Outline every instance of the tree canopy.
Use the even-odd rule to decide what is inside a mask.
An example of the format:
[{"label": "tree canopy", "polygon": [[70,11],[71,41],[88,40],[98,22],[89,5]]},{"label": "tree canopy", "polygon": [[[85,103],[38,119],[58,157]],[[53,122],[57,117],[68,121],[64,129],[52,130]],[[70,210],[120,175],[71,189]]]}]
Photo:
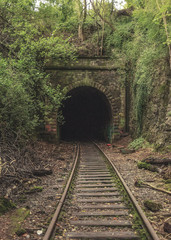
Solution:
[{"label": "tree canopy", "polygon": [[[11,132],[14,136],[20,134],[22,138],[27,138],[34,134],[36,127],[41,126],[46,112],[50,109],[59,107],[64,96],[64,92],[58,87],[55,89],[48,80],[48,77],[44,70],[45,65],[49,59],[53,58],[64,62],[75,58],[75,50],[71,43],[69,43],[69,38],[64,39],[62,34],[59,35],[55,33],[56,30],[54,26],[53,15],[55,14],[55,10],[52,4],[46,6],[42,6],[39,11],[35,11],[35,1],[30,0],[16,1],[15,0],[9,1],[0,1],[0,23],[1,27],[0,40],[1,59],[0,63],[0,133],[1,137],[5,137],[7,132]],[[46,96],[49,100],[48,109],[45,103]]]}]

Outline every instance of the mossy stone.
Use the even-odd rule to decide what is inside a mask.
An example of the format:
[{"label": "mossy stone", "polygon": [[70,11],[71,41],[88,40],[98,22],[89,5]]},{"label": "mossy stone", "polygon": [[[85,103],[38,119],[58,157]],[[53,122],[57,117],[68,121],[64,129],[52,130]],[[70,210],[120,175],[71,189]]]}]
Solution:
[{"label": "mossy stone", "polygon": [[155,212],[159,211],[162,207],[163,206],[159,203],[157,203],[153,201],[149,200],[145,200],[144,202],[144,206],[148,209],[153,212]]},{"label": "mossy stone", "polygon": [[139,188],[143,186],[143,182],[140,180],[136,180],[134,184],[136,186],[134,187],[139,187]]},{"label": "mossy stone", "polygon": [[145,162],[141,162],[141,161],[137,163],[138,168],[140,169],[144,168],[142,169],[146,169],[153,172],[157,172],[158,170],[156,166],[152,166],[151,164]]}]

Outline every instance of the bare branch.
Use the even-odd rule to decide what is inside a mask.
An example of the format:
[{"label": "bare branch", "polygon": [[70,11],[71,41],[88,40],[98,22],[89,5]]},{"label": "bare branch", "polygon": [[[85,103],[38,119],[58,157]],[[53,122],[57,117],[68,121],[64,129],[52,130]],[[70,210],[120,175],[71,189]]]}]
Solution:
[{"label": "bare branch", "polygon": [[115,31],[115,29],[113,25],[105,18],[102,16],[98,8],[95,7],[94,2],[93,0],[90,0],[91,3],[94,11],[105,23],[109,25],[112,30]]}]

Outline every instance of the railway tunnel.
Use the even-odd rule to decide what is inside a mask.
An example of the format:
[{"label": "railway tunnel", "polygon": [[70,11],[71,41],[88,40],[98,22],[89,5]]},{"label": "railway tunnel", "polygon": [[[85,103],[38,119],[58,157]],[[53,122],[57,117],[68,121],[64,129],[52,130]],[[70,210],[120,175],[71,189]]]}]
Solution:
[{"label": "railway tunnel", "polygon": [[81,140],[85,141],[86,139],[103,140],[107,140],[108,136],[108,131],[110,124],[111,126],[112,118],[111,107],[109,102],[107,98],[104,93],[93,87],[84,86],[82,87],[77,87],[68,92],[67,98],[63,103],[62,111],[64,118],[64,124],[60,127],[61,137],[62,140]]}]

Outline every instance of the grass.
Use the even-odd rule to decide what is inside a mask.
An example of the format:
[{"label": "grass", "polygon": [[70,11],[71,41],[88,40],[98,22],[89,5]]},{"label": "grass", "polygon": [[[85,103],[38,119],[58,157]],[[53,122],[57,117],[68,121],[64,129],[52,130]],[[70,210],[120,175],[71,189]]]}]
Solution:
[{"label": "grass", "polygon": [[31,188],[27,191],[26,192],[26,193],[30,193],[41,192],[43,191],[43,187],[39,186],[35,186]]},{"label": "grass", "polygon": [[11,220],[12,224],[11,231],[12,234],[16,233],[19,236],[25,233],[26,232],[25,229],[22,228],[22,224],[25,219],[29,216],[30,212],[28,209],[24,208],[21,208],[17,209],[13,212],[11,216]]}]

